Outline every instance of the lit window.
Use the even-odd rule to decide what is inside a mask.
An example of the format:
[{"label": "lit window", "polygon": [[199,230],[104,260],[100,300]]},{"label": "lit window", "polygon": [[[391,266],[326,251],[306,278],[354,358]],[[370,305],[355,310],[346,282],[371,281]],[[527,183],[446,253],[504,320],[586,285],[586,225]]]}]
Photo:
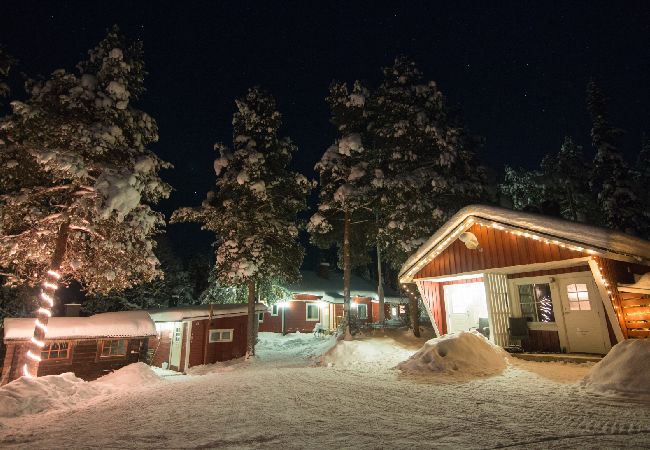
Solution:
[{"label": "lit window", "polygon": [[263,312],[259,312],[258,315],[258,321],[259,323],[263,323],[264,319],[264,314]]},{"label": "lit window", "polygon": [[278,304],[273,304],[271,308],[271,316],[278,316],[279,308]]},{"label": "lit window", "polygon": [[319,305],[315,304],[307,304],[306,307],[306,320],[311,321],[316,321],[320,320],[320,310]]},{"label": "lit window", "polygon": [[587,311],[591,310],[591,305],[589,299],[589,295],[587,285],[582,283],[572,284],[567,285],[567,292],[569,303],[570,310],[575,311]]},{"label": "lit window", "polygon": [[41,360],[47,360],[68,359],[69,357],[70,346],[68,342],[54,342],[45,345],[41,350]]},{"label": "lit window", "polygon": [[547,282],[542,284],[527,284],[518,286],[519,300],[523,317],[526,317],[529,322],[555,322],[551,296],[550,286]]},{"label": "lit window", "polygon": [[357,306],[357,310],[358,318],[361,319],[366,319],[368,318],[368,314],[367,305],[365,304],[358,304]]},{"label": "lit window", "polygon": [[211,329],[209,335],[209,343],[220,342],[233,342],[233,329]]},{"label": "lit window", "polygon": [[127,347],[127,339],[121,339],[117,340],[100,340],[100,350],[101,348],[100,357],[112,357],[125,356]]}]

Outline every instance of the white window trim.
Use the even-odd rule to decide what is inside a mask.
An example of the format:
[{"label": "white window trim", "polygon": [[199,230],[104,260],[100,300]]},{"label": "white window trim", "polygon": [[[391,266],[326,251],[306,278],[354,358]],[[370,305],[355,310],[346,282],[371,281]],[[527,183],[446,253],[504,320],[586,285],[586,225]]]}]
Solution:
[{"label": "white window trim", "polygon": [[[320,310],[320,306],[316,303],[306,303],[306,321],[316,322],[320,321],[321,312]],[[316,318],[310,318],[309,315],[309,310],[310,306],[315,307],[318,313],[318,317]]]},{"label": "white window trim", "polygon": [[[368,318],[368,305],[364,303],[360,303],[358,304],[357,305],[357,314],[359,319],[362,320],[367,320]],[[360,307],[361,308],[365,309],[365,317],[362,317],[359,311],[360,311]]]},{"label": "white window trim", "polygon": [[[279,314],[279,307],[277,303],[273,305],[271,305],[271,316],[278,316]],[[274,312],[275,309],[275,314]]]},{"label": "white window trim", "polygon": [[[234,329],[210,329],[209,332],[209,343],[228,342],[232,342],[233,340],[233,335]],[[230,339],[221,339],[221,336],[223,332],[230,332]],[[215,333],[218,332],[219,336],[218,340],[213,338],[213,333]]]},{"label": "white window trim", "polygon": [[258,323],[263,323],[264,321],[264,312],[260,312],[256,313],[258,314]]}]

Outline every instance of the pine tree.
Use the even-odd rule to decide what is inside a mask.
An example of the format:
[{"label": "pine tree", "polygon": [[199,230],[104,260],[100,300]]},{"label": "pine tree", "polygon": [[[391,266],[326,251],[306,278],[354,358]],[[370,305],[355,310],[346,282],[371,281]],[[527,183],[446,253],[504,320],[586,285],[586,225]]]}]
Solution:
[{"label": "pine tree", "polygon": [[634,234],[638,233],[643,227],[639,213],[641,205],[639,200],[634,193],[632,182],[632,175],[617,145],[622,132],[610,124],[607,114],[605,97],[597,84],[593,80],[587,84],[587,106],[592,122],[591,136],[593,146],[596,152],[591,179],[591,188],[598,193],[598,203],[603,215],[604,221],[608,227]]},{"label": "pine tree", "polygon": [[504,180],[499,186],[499,191],[511,200],[513,208],[517,210],[524,210],[541,212],[542,206],[548,199],[548,187],[545,182],[543,173],[538,170],[534,170],[530,171],[522,168],[514,168],[507,165],[504,169]]},{"label": "pine tree", "polygon": [[34,362],[28,373],[36,375],[41,345],[59,278],[78,280],[89,293],[102,293],[127,288],[137,283],[148,281],[160,275],[152,237],[165,224],[162,215],[153,211],[149,205],[168,195],[170,188],[159,179],[158,170],[168,166],[146,147],[158,139],[156,123],[149,115],[131,106],[144,91],[144,67],[141,43],[128,44],[117,28],[113,28],[78,66],[79,75],[56,69],[47,81],[27,83],[28,97],[25,102],[12,101],[12,114],[1,121],[0,130],[0,265],[12,274],[12,282],[18,283],[43,281],[41,295],[42,305],[37,314],[37,326],[29,356]]},{"label": "pine tree", "polygon": [[[344,319],[342,324],[346,339],[351,339],[350,324],[350,279],[353,266],[357,265],[360,257],[367,261],[367,250],[368,236],[373,219],[371,206],[373,189],[370,182],[375,176],[370,165],[364,138],[367,128],[367,121],[365,109],[367,90],[357,81],[350,93],[346,84],[332,82],[327,99],[331,113],[331,122],[338,131],[338,137],[335,143],[327,149],[315,167],[320,179],[320,188],[318,210],[311,218],[307,228],[314,244],[322,248],[328,248],[335,244],[338,248],[344,277]],[[353,252],[353,246],[358,248]]]},{"label": "pine tree", "polygon": [[[372,108],[373,155],[380,160],[375,163],[375,178],[371,183],[378,187],[376,208],[377,214],[378,238],[386,260],[393,268],[397,268],[452,215],[460,208],[485,196],[485,170],[478,164],[475,153],[477,141],[466,132],[462,124],[446,105],[444,97],[434,81],[425,81],[423,75],[412,61],[402,57],[396,59],[393,66],[383,69],[383,80],[373,97]],[[413,331],[418,335],[417,299],[411,298]]]},{"label": "pine tree", "polygon": [[217,176],[216,191],[210,192],[200,208],[183,208],[173,213],[172,222],[198,222],[217,235],[215,273],[217,282],[222,286],[246,286],[249,307],[248,338],[248,356],[254,355],[257,321],[255,312],[256,286],[272,279],[291,280],[299,277],[299,269],[304,252],[298,241],[299,225],[296,214],[306,208],[306,199],[313,185],[305,176],[288,169],[296,147],[288,138],[279,138],[278,133],[281,123],[281,116],[272,97],[258,88],[252,88],[245,97],[236,102],[237,110],[233,117],[233,150],[219,143],[214,148],[220,153],[214,164]]},{"label": "pine tree", "polygon": [[542,174],[546,199],[559,204],[562,217],[568,220],[593,223],[598,223],[599,219],[596,202],[591,193],[587,175],[591,172],[591,168],[584,158],[581,146],[576,145],[572,139],[567,136],[557,154],[545,156],[541,163]]},{"label": "pine tree", "polygon": [[[9,54],[4,45],[0,44],[0,100],[9,97],[11,91],[6,79],[9,75],[11,68],[15,65],[16,61],[11,54]],[[0,101],[0,107],[4,104]]]},{"label": "pine tree", "polygon": [[636,193],[642,205],[642,221],[644,225],[641,231],[642,236],[646,238],[650,238],[650,225],[650,138],[644,135],[642,139],[642,144],[641,149],[638,155],[635,167],[635,178]]}]

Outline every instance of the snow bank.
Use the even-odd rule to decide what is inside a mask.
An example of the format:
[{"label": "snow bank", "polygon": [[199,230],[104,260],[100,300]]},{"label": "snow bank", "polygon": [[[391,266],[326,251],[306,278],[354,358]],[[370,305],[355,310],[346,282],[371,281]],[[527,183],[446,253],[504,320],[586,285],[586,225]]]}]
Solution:
[{"label": "snow bank", "polygon": [[619,397],[625,397],[642,400],[650,401],[650,340],[638,340],[630,339],[619,343],[613,347],[607,355],[593,367],[591,371],[585,378],[583,384],[590,392],[603,395]]},{"label": "snow bank", "polygon": [[293,360],[308,359],[321,356],[328,351],[336,344],[336,340],[334,336],[329,336],[321,338],[317,338],[311,333],[291,333],[284,336],[280,333],[260,332],[258,335],[258,342],[256,346],[256,353],[260,360],[267,362],[288,362]]},{"label": "snow bank", "polygon": [[145,385],[162,381],[164,379],[154,371],[152,367],[142,362],[137,362],[124,367],[116,371],[110,373],[98,379],[93,383],[116,387],[128,387]]},{"label": "snow bank", "polygon": [[351,341],[338,341],[336,346],[324,356],[322,361],[324,365],[361,371],[369,371],[389,370],[395,367],[396,364],[413,354],[413,350],[410,350],[402,346],[392,338],[387,337],[385,338],[356,338]]},{"label": "snow bank", "polygon": [[474,332],[462,332],[450,334],[426,342],[422,348],[408,359],[397,365],[398,369],[405,373],[429,373],[464,376],[483,376],[500,374],[506,367],[506,353],[498,347],[492,344],[483,336]]},{"label": "snow bank", "polygon": [[14,417],[75,406],[81,401],[107,395],[111,395],[126,388],[140,388],[150,384],[164,380],[144,363],[136,363],[124,367],[95,381],[89,382],[77,377],[71,372],[64,373],[59,375],[50,375],[37,378],[30,378],[22,377],[0,388],[0,417]]}]

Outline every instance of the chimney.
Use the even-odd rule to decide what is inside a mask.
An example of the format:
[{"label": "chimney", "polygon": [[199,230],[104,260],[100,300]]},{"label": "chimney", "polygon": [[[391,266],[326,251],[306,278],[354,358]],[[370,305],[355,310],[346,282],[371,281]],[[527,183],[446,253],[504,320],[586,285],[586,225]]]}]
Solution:
[{"label": "chimney", "polygon": [[326,262],[320,262],[318,269],[318,276],[324,279],[329,279],[329,268],[330,264]]},{"label": "chimney", "polygon": [[81,314],[80,313],[81,304],[75,303],[69,303],[64,305],[65,309],[65,317],[77,317]]}]

